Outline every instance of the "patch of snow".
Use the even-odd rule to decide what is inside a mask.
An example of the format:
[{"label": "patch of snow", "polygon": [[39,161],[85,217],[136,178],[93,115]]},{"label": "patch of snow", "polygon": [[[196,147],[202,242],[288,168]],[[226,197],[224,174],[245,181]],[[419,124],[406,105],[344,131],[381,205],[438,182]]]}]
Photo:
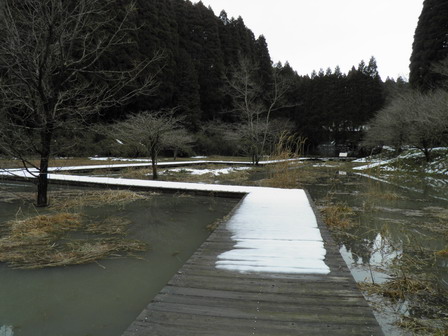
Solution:
[{"label": "patch of snow", "polygon": [[328,274],[330,271],[324,260],[326,252],[315,215],[303,190],[295,189],[278,189],[261,188],[248,194],[233,215],[226,224],[226,228],[232,233],[232,238],[235,242],[233,249],[219,255],[215,266],[220,269],[243,272],[260,272],[301,274],[305,273]]},{"label": "patch of snow", "polygon": [[215,176],[228,174],[236,171],[247,170],[252,168],[250,167],[230,167],[232,168],[212,169],[202,169],[180,168],[175,168],[164,171],[167,172],[183,172],[181,171],[187,172],[193,175],[200,175],[211,174],[215,175]]},{"label": "patch of snow", "polygon": [[352,162],[357,163],[361,163],[372,162],[373,159],[370,157],[362,157],[364,158],[360,158],[353,160],[352,161]]},{"label": "patch of snow", "polygon": [[321,167],[326,168],[333,168],[337,166],[335,165],[327,164],[323,163],[319,163],[317,164],[313,164],[312,167],[319,168]]},{"label": "patch of snow", "polygon": [[0,326],[0,336],[13,336],[13,327],[11,326],[4,325]]},{"label": "patch of snow", "polygon": [[[150,159],[136,158],[126,158],[108,157],[98,157],[94,156],[96,157],[90,157],[87,159],[94,161],[114,161],[133,162],[151,162],[151,160]],[[117,142],[121,144],[123,144],[120,140],[116,139]]]},{"label": "patch of snow", "polygon": [[357,167],[354,167],[353,170],[366,170],[377,167],[381,166],[386,165],[394,161],[395,160],[380,160],[382,161],[373,162],[375,163],[370,163],[366,165]]},{"label": "patch of snow", "polygon": [[[420,190],[416,188],[402,185],[403,184],[394,183],[385,179],[362,173],[355,173],[356,175],[372,179],[373,180],[392,185],[407,190],[413,191],[414,192],[423,193],[427,192],[424,190]],[[432,198],[441,200],[448,201],[448,198],[444,197],[427,194],[427,196]]]}]

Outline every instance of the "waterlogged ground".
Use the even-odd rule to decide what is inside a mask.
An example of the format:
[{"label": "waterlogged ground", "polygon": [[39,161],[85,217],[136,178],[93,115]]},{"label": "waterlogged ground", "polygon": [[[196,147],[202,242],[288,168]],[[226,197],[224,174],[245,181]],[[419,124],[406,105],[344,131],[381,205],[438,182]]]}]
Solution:
[{"label": "waterlogged ground", "polygon": [[[304,177],[312,173],[313,179],[304,183],[316,203],[322,207],[330,205],[342,206],[353,226],[335,234],[341,252],[357,282],[368,284],[363,286],[370,301],[376,308],[376,313],[386,335],[415,335],[419,330],[424,335],[446,335],[447,329],[448,308],[446,295],[448,287],[448,257],[445,251],[448,247],[448,180],[440,176],[429,177],[391,174],[373,175],[364,172],[360,174],[351,170],[351,165],[341,163],[309,164],[303,171]],[[385,292],[375,286],[371,287],[371,284],[385,284],[387,298],[384,297]],[[409,329],[396,327],[397,322]],[[387,282],[394,278],[395,282]]]},{"label": "waterlogged ground", "polygon": [[[351,223],[349,227],[333,233],[344,259],[370,302],[375,307],[377,317],[386,335],[445,335],[447,319],[448,259],[446,252],[448,245],[448,181],[447,177],[374,171],[357,171],[352,169],[356,164],[337,162],[304,162],[298,170],[284,167],[235,171],[224,175],[209,170],[225,167],[203,167],[204,175],[194,175],[186,169],[165,173],[166,180],[183,180],[202,183],[219,183],[299,187],[305,187],[321,209],[333,205],[342,208],[346,219]],[[100,212],[125,216],[133,221],[130,237],[145,239],[153,249],[145,255],[145,260],[123,259],[102,261],[98,264],[34,271],[16,271],[0,266],[0,334],[11,329],[1,329],[1,325],[14,326],[14,335],[57,335],[56,330],[62,335],[119,335],[150,300],[152,294],[158,291],[207,236],[206,225],[229,212],[236,201],[196,197],[158,196],[146,201],[138,201],[124,208],[105,207],[92,211],[92,216],[104,216]],[[0,220],[14,217],[21,205],[21,211],[35,211],[18,202],[13,206],[0,203]],[[0,190],[5,195],[30,190],[25,184],[21,190],[3,185]],[[120,172],[121,177],[147,176],[148,170]],[[275,178],[275,174],[285,175],[294,172],[289,178]],[[376,285],[390,284],[386,291]]]},{"label": "waterlogged ground", "polygon": [[[60,267],[35,270],[16,270],[8,268],[5,264],[0,264],[0,335],[17,336],[44,336],[52,335],[75,336],[107,336],[120,335],[165,284],[206,238],[210,232],[205,227],[230,212],[238,200],[231,199],[178,195],[151,195],[146,199],[140,199],[124,205],[84,208],[85,215],[97,219],[113,216],[126,218],[131,221],[128,238],[142,240],[150,245],[150,251],[139,254],[140,259],[130,258],[107,259],[86,265]],[[36,210],[30,204],[34,189],[32,185],[11,183],[0,183],[0,220],[4,221],[20,216],[35,214]]]}]

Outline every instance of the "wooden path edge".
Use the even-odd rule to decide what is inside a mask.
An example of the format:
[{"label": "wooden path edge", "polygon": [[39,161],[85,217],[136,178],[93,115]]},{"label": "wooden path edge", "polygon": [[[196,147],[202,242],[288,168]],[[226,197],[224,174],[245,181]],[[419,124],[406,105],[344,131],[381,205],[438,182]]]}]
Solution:
[{"label": "wooden path edge", "polygon": [[[250,273],[242,274],[214,269],[214,256],[230,247],[223,239],[223,235],[230,235],[224,222],[217,228],[176,273],[166,285],[129,326],[121,336],[219,336],[260,335],[264,336],[329,335],[384,335],[372,311],[359,289],[336,244],[308,192],[305,191],[316,218],[327,252],[325,261],[331,270],[329,276],[309,275],[259,274]],[[228,215],[229,219],[242,203],[244,197]]]}]

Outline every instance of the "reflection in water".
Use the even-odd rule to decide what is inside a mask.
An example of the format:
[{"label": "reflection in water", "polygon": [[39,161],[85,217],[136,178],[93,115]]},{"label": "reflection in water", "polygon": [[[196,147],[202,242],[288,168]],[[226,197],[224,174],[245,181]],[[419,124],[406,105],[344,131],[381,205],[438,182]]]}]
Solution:
[{"label": "reflection in water", "polygon": [[11,326],[3,325],[4,326],[0,326],[0,336],[12,336],[14,335],[13,330]]},{"label": "reflection in water", "polygon": [[[120,335],[181,266],[207,237],[209,233],[205,227],[229,212],[239,200],[231,199],[175,195],[156,195],[143,200],[138,200],[124,206],[107,206],[99,208],[85,208],[85,216],[100,221],[108,217],[126,217],[132,222],[128,234],[129,238],[143,240],[151,246],[149,251],[139,255],[140,259],[127,258],[102,260],[91,264],[35,270],[14,270],[0,263],[0,325],[5,324],[4,333],[14,331],[14,336],[43,336],[53,335],[76,336],[109,336]],[[0,195],[9,195],[8,200],[0,203],[0,220],[4,221],[16,217],[19,207],[24,214],[35,214],[36,210],[29,206],[29,201],[22,201],[32,195],[33,189],[28,186],[9,186],[0,184]],[[21,196],[21,200],[13,199],[12,194]]]},{"label": "reflection in water", "polygon": [[[336,204],[341,203],[349,207],[355,215],[350,219],[358,224],[345,231],[333,234],[340,247],[340,251],[351,270],[353,275],[358,282],[366,281],[377,284],[385,283],[389,286],[387,294],[396,300],[395,310],[415,319],[420,323],[419,317],[426,317],[442,319],[447,317],[446,298],[439,298],[435,294],[435,302],[431,301],[430,295],[426,295],[427,306],[438,308],[422,311],[422,301],[414,291],[424,291],[417,286],[429,286],[438,293],[448,293],[448,278],[447,257],[443,253],[447,245],[448,213],[447,209],[448,191],[446,180],[424,179],[413,179],[401,176],[386,177],[381,175],[380,180],[349,173],[347,175],[339,174],[341,167],[332,167],[313,167],[314,172],[320,171],[321,175],[316,182],[305,186],[317,204],[331,203]],[[378,317],[387,335],[400,335],[404,332],[384,323],[391,322],[387,312]],[[410,291],[402,297],[395,293],[403,289]]]}]

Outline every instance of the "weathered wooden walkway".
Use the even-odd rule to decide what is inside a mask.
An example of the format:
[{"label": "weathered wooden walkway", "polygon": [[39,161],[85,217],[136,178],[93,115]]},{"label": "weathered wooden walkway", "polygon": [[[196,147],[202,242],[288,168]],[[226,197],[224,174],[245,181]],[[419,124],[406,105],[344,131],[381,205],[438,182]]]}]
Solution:
[{"label": "weathered wooden walkway", "polygon": [[[370,307],[366,303],[331,237],[312,206],[312,202],[303,190],[299,190],[149,181],[68,175],[50,174],[49,179],[54,182],[81,184],[106,185],[114,187],[229,195],[244,197],[237,208],[201,246],[128,328],[122,336],[212,336],[265,335],[279,336],[292,335],[383,335]],[[20,178],[30,178],[29,174],[23,171],[16,170],[5,173],[9,176]]]},{"label": "weathered wooden walkway", "polygon": [[[310,246],[311,264],[307,255],[307,248],[298,252],[282,250],[281,245],[287,245],[292,239],[299,245],[313,243],[314,239],[308,228],[303,229],[303,241],[300,235],[303,220],[309,220],[309,216],[304,214],[305,218],[295,217],[299,229],[295,232],[276,232],[269,228],[267,234],[277,240],[277,245],[263,236],[252,236],[250,230],[235,231],[235,227],[247,220],[255,225],[273,222],[281,227],[285,218],[279,213],[270,215],[261,209],[260,216],[241,217],[241,208],[245,206],[244,199],[227,222],[222,224],[195,253],[125,331],[123,336],[171,336],[270,335],[274,336],[295,335],[383,335],[381,330],[369,307],[357,287],[336,246],[322,223],[318,221],[326,252],[322,258],[327,270],[315,259],[316,249]],[[274,247],[274,253],[265,250],[257,254],[248,242],[258,240],[262,243],[257,245],[262,249],[264,244]],[[296,216],[303,211],[303,204],[297,204]],[[272,197],[273,203],[278,195],[274,193]]]}]

